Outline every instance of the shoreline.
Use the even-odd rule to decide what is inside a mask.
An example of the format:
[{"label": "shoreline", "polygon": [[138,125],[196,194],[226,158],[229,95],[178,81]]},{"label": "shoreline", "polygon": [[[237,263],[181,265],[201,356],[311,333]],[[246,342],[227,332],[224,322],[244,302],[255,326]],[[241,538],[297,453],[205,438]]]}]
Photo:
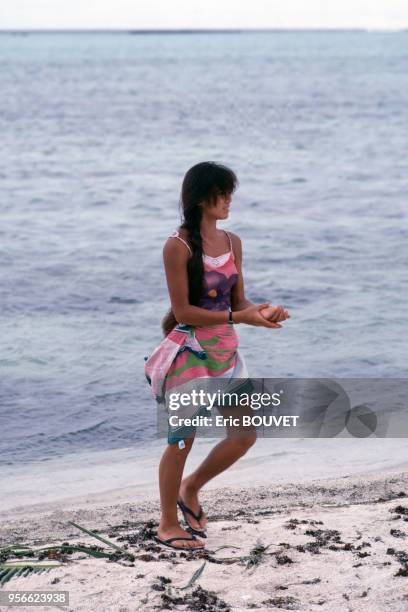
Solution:
[{"label": "shoreline", "polygon": [[[104,451],[76,453],[45,461],[39,461],[24,465],[6,467],[0,471],[0,489],[7,492],[0,501],[0,516],[7,516],[7,512],[20,516],[31,512],[48,511],[62,507],[96,507],[111,503],[125,502],[131,499],[136,504],[158,497],[158,467],[164,448],[163,440],[156,440],[143,447],[117,449]],[[353,438],[323,439],[261,439],[237,463],[208,483],[204,490],[211,490],[232,486],[250,487],[260,485],[274,486],[289,483],[295,486],[311,480],[326,478],[338,478],[371,472],[382,474],[386,470],[408,470],[407,450],[408,442],[404,439],[357,439]],[[216,440],[197,438],[187,460],[185,473],[189,473],[197,467],[214,446]]]},{"label": "shoreline", "polygon": [[[391,468],[382,470],[364,471],[357,474],[331,478],[324,477],[307,479],[303,482],[289,482],[259,485],[252,487],[236,485],[208,488],[203,489],[200,496],[204,505],[209,506],[216,515],[220,506],[230,504],[232,512],[240,511],[245,504],[246,513],[253,514],[265,510],[272,505],[276,511],[291,508],[311,508],[316,504],[325,507],[340,507],[354,504],[358,505],[374,503],[378,499],[397,499],[399,493],[404,493],[408,496],[408,469]],[[46,543],[51,541],[47,535],[51,529],[56,539],[74,537],[77,532],[63,523],[65,519],[74,521],[89,520],[88,528],[108,529],[112,520],[130,520],[147,521],[153,516],[159,516],[160,506],[158,492],[153,496],[133,502],[129,501],[138,486],[108,490],[100,494],[75,497],[59,501],[27,505],[0,511],[0,546],[13,545],[12,538],[28,543]],[[112,500],[112,504],[107,504],[108,497]],[[253,497],[256,504],[250,502]]]}]

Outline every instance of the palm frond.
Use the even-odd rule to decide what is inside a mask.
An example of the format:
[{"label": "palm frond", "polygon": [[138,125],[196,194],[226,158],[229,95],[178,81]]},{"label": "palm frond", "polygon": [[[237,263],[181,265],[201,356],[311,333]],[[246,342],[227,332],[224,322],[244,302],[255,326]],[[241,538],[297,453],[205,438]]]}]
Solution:
[{"label": "palm frond", "polygon": [[50,551],[58,551],[62,553],[67,552],[83,552],[95,557],[103,557],[110,558],[111,554],[102,551],[96,550],[90,547],[84,546],[63,544],[59,545],[50,546],[34,549],[27,548],[23,550],[18,549],[10,547],[0,550],[0,556],[3,551],[10,554],[15,557],[24,557],[29,555],[32,556],[42,553]]},{"label": "palm frond", "polygon": [[190,587],[196,582],[203,572],[207,561],[203,561],[205,562],[194,572],[186,586],[180,587],[180,591],[186,589]]},{"label": "palm frond", "polygon": [[49,571],[54,568],[60,567],[60,564],[26,564],[22,565],[2,564],[0,567],[0,586],[2,586],[12,578],[20,576],[25,576],[32,572],[37,573],[45,572]]},{"label": "palm frond", "polygon": [[119,551],[126,556],[132,558],[130,559],[134,560],[134,556],[125,549],[110,541],[87,529],[77,524],[72,521],[68,521],[70,524],[91,536],[108,545]]}]

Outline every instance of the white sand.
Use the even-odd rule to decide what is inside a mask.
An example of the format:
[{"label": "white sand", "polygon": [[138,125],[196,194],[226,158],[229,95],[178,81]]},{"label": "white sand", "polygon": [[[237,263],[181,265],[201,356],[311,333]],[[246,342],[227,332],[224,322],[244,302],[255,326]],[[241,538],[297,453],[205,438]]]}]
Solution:
[{"label": "white sand", "polygon": [[[209,536],[205,541],[208,552],[183,553],[160,547],[148,539],[128,546],[136,558],[134,562],[97,559],[76,552],[60,567],[46,574],[13,579],[5,585],[4,590],[69,590],[71,611],[100,610],[117,612],[165,609],[163,596],[188,597],[181,603],[169,603],[169,610],[221,610],[276,609],[348,611],[404,611],[408,609],[408,576],[394,576],[401,569],[408,570],[407,554],[399,559],[396,552],[387,555],[387,550],[407,551],[408,516],[392,512],[398,506],[408,508],[408,471],[387,469],[328,479],[317,478],[302,482],[261,485],[252,488],[239,485],[203,490],[201,499],[209,518]],[[0,515],[0,541],[2,546],[17,542],[42,544],[60,542],[99,544],[94,538],[86,536],[66,522],[71,519],[89,529],[100,529],[103,535],[123,546],[127,543],[116,539],[118,535],[135,535],[148,520],[158,521],[159,508],[157,499],[133,504],[131,489],[111,493],[111,504],[99,505],[96,498],[81,503],[68,501],[3,511]],[[228,557],[234,559],[248,554],[259,543],[270,545],[258,566],[251,570],[246,567],[247,561],[220,564],[210,560]],[[208,559],[201,577],[188,590],[179,590],[202,564],[206,555]],[[306,535],[306,529],[324,530],[320,545],[301,551],[295,546],[319,542],[318,533]],[[161,592],[151,586],[160,584],[159,575],[171,580]],[[213,592],[228,605],[222,609],[207,591]],[[236,545],[239,549],[225,549],[212,554],[221,545]],[[287,529],[290,518],[309,523],[292,523],[294,529]],[[120,530],[113,528],[127,522]],[[331,537],[325,542],[324,535]]]}]

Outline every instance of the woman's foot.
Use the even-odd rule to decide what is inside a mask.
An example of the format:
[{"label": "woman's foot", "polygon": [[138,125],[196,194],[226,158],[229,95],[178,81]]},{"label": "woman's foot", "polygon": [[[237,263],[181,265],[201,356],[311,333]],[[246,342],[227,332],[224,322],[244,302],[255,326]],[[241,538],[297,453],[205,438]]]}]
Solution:
[{"label": "woman's foot", "polygon": [[[197,490],[193,488],[189,483],[188,477],[182,480],[179,491],[179,499],[194,512],[198,516],[200,508],[200,504],[198,498],[198,494]],[[205,513],[203,514],[199,521],[198,521],[190,514],[187,515],[188,520],[188,524],[194,529],[201,531],[205,530],[207,523],[207,517]]]},{"label": "woman's foot", "polygon": [[191,539],[192,537],[191,533],[182,528],[179,524],[177,524],[170,526],[159,526],[156,532],[158,538],[162,540],[166,540],[170,538],[180,537],[183,538],[189,538],[189,540],[175,540],[171,542],[171,546],[175,548],[185,549],[189,548],[204,548],[204,542],[196,537],[196,539]]}]

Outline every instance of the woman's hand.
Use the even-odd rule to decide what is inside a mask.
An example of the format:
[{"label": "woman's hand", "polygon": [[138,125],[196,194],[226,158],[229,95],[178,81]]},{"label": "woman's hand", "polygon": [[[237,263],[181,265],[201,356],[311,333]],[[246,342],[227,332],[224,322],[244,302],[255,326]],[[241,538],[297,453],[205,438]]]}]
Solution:
[{"label": "woman's hand", "polygon": [[[282,326],[277,322],[272,321],[265,318],[261,313],[262,310],[267,308],[270,305],[267,303],[265,304],[255,304],[248,307],[244,309],[233,313],[233,319],[234,323],[243,323],[254,326],[261,326],[269,328],[281,328]],[[278,315],[281,315],[280,310]]]},{"label": "woman's hand", "polygon": [[284,321],[288,318],[290,318],[288,311],[284,309],[282,305],[274,306],[269,304],[267,308],[261,310],[261,314],[270,321],[277,323]]}]

